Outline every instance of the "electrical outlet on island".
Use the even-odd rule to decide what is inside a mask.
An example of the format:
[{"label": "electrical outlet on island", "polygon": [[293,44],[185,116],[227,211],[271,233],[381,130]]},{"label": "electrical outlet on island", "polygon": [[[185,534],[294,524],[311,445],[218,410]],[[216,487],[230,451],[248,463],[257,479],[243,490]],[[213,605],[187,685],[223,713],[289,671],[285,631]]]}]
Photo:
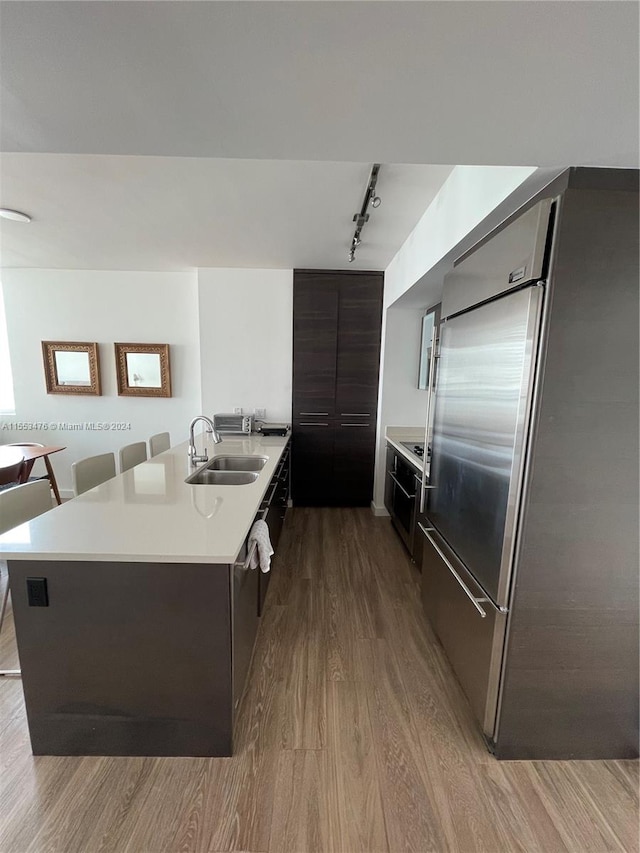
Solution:
[{"label": "electrical outlet on island", "polygon": [[254,408],[254,416],[256,419],[263,420],[266,416],[266,409],[264,408]]}]

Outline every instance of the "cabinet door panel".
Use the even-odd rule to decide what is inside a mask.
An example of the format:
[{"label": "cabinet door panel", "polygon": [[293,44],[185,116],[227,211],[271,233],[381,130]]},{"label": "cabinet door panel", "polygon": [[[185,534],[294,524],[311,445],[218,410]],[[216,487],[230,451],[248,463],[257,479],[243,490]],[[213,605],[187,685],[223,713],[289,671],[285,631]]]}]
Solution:
[{"label": "cabinet door panel", "polygon": [[336,417],[367,416],[375,418],[378,390],[383,280],[382,274],[341,276],[338,328],[336,381]]},{"label": "cabinet door panel", "polygon": [[337,280],[325,274],[296,272],[294,277],[293,328],[293,409],[294,417],[314,415],[333,416],[335,408],[335,389],[339,292]]},{"label": "cabinet door panel", "polygon": [[334,429],[331,423],[326,424],[298,425],[294,424],[292,440],[291,473],[292,500],[295,506],[326,506],[335,505],[334,474]]},{"label": "cabinet door panel", "polygon": [[334,485],[336,496],[336,503],[341,506],[369,506],[373,497],[375,446],[376,426],[369,422],[365,424],[346,422],[338,422],[335,429]]}]

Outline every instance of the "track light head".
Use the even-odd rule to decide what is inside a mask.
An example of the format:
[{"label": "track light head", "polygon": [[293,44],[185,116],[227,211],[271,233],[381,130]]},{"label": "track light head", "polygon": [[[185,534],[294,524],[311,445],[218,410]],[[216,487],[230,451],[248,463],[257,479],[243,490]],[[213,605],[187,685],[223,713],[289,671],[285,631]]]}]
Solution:
[{"label": "track light head", "polygon": [[381,199],[379,196],[375,195],[371,198],[371,205],[374,209],[379,207],[381,203]]}]

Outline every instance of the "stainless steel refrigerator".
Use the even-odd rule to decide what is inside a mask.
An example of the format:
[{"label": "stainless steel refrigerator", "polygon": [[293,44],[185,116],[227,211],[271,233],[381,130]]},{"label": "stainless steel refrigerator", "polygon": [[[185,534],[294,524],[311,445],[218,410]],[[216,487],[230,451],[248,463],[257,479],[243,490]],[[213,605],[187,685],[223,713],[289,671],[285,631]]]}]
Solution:
[{"label": "stainless steel refrigerator", "polygon": [[488,738],[493,738],[513,565],[515,536],[522,489],[545,296],[544,274],[548,259],[553,205],[546,199],[458,264],[445,281],[433,426],[432,452],[426,514],[419,526],[426,539],[423,563],[423,605]]},{"label": "stainless steel refrigerator", "polygon": [[432,455],[428,482],[423,480],[421,527],[423,538],[422,605],[471,704],[489,744],[499,758],[630,758],[638,755],[638,324],[638,171],[572,168],[459,260],[445,278],[433,414]]}]

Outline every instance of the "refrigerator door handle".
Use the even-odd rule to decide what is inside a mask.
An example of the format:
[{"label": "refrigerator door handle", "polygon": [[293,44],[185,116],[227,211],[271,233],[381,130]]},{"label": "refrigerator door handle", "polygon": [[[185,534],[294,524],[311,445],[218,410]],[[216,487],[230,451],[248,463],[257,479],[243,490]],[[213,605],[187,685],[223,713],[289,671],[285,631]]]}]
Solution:
[{"label": "refrigerator door handle", "polygon": [[[417,483],[422,484],[422,476],[421,476],[417,474],[415,476],[415,481],[416,479]],[[434,485],[425,485],[424,484],[423,489],[427,490],[428,489],[434,489],[437,487]]]},{"label": "refrigerator door handle", "polygon": [[487,602],[488,599],[475,597],[451,564],[430,533],[435,528],[427,528],[418,521],[418,526],[427,538],[446,566],[472,603],[482,618],[486,618],[487,613],[481,606],[480,602]]},{"label": "refrigerator door handle", "polygon": [[439,341],[438,329],[434,325],[430,358],[429,373],[429,392],[425,424],[424,447],[423,469],[421,481],[420,502],[420,514],[425,512],[425,490],[436,488],[426,484],[426,474],[428,457],[429,439],[429,425],[433,403],[433,396],[435,392],[434,373],[436,357],[436,352]]}]

